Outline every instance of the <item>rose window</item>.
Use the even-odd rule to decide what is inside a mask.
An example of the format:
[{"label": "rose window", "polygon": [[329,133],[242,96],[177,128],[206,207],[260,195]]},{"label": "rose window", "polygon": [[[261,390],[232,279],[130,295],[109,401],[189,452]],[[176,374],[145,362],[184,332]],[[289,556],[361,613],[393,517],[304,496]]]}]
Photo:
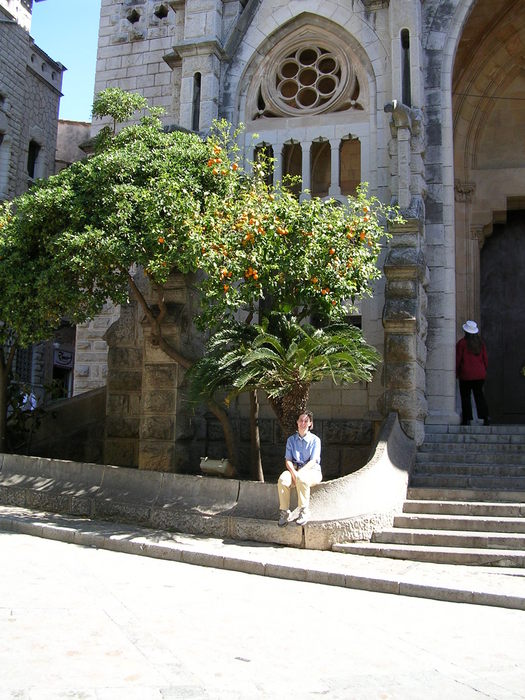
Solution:
[{"label": "rose window", "polygon": [[262,83],[259,95],[259,116],[272,116],[295,115],[301,113],[313,114],[328,111],[336,111],[354,106],[359,93],[359,89],[354,69],[344,53],[335,48],[330,49],[325,47],[303,45],[276,58],[273,62],[273,69]]}]

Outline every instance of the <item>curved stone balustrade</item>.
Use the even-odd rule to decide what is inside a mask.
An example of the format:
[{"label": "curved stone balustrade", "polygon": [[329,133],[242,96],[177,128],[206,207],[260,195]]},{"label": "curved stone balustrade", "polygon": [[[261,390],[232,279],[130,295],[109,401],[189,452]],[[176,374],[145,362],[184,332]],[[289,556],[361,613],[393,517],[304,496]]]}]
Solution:
[{"label": "curved stone balustrade", "polygon": [[278,504],[275,484],[149,471],[10,454],[0,455],[0,503],[38,510],[45,510],[98,519],[132,522],[144,526],[222,538],[250,540],[316,549],[329,549],[336,542],[369,539],[373,530],[391,525],[394,514],[405,500],[409,472],[415,456],[415,443],[402,432],[396,414],[391,414],[383,425],[371,459],[363,468],[347,476],[323,483],[313,488],[311,502],[312,520],[304,528],[293,525],[283,528],[277,526]]}]

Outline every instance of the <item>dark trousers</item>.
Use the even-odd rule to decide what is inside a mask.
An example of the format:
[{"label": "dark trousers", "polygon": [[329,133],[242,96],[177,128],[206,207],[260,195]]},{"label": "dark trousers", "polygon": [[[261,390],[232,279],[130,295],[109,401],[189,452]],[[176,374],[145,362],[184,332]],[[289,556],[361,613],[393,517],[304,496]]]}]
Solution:
[{"label": "dark trousers", "polygon": [[485,397],[483,391],[484,380],[459,380],[459,384],[462,409],[462,423],[466,423],[472,419],[471,392],[473,393],[479,419],[488,420],[488,409]]}]

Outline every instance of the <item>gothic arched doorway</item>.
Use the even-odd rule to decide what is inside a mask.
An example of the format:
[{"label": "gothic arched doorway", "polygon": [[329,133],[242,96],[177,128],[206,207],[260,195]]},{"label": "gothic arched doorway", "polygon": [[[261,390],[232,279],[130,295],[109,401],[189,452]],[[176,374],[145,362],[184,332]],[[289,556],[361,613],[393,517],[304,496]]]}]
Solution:
[{"label": "gothic arched doorway", "polygon": [[492,235],[486,240],[481,252],[480,286],[481,290],[481,326],[489,354],[489,371],[485,389],[492,421],[502,423],[525,423],[525,210],[508,212],[507,223],[494,225]]},{"label": "gothic arched doorway", "polygon": [[525,143],[525,76],[521,57],[525,52],[525,4],[520,0],[476,0],[463,28],[455,59],[452,86],[454,132],[456,315],[457,337],[463,336],[461,325],[469,318],[479,321],[489,354],[489,372],[486,389],[491,417],[494,422],[525,423],[525,376],[519,374],[525,362],[525,271],[525,162],[520,144]]}]

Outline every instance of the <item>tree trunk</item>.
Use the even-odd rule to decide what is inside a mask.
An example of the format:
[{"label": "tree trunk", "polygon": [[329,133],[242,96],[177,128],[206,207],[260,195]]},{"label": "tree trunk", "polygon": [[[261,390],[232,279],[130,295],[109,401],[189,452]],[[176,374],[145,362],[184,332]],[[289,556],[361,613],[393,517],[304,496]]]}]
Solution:
[{"label": "tree trunk", "polygon": [[7,380],[8,374],[2,361],[0,364],[0,452],[2,453],[6,451],[7,439]]},{"label": "tree trunk", "polygon": [[251,444],[251,464],[250,475],[252,480],[264,482],[264,475],[262,466],[259,425],[259,404],[256,390],[249,391],[250,401],[250,422]]},{"label": "tree trunk", "polygon": [[237,471],[238,465],[237,455],[235,445],[235,440],[231,423],[227,414],[218,404],[213,401],[208,401],[207,405],[210,410],[220,422],[224,435],[228,454],[228,458],[235,471]]},{"label": "tree trunk", "polygon": [[7,392],[10,373],[13,362],[16,349],[16,344],[13,343],[9,348],[6,359],[5,348],[0,346],[0,452],[5,452],[7,445]]},{"label": "tree trunk", "polygon": [[309,396],[310,383],[297,383],[292,386],[290,391],[282,397],[275,399],[269,399],[272,407],[280,424],[282,430],[286,438],[297,431],[297,415],[306,410]]}]

